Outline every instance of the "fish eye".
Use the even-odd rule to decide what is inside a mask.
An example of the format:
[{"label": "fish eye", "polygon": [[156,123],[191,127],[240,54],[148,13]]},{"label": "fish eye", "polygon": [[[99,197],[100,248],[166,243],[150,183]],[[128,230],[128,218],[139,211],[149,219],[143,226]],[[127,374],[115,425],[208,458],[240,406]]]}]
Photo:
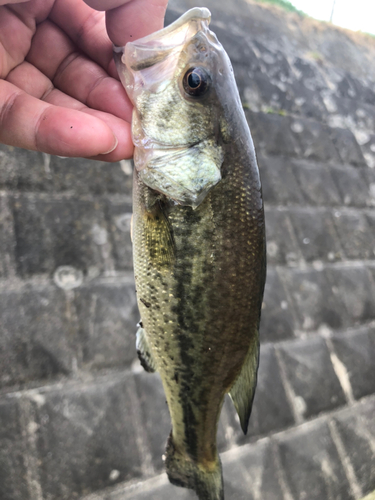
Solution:
[{"label": "fish eye", "polygon": [[194,68],[190,68],[185,74],[183,80],[183,87],[186,93],[191,96],[196,97],[202,96],[208,92],[210,86],[211,80],[209,75],[206,70],[200,67],[196,67]]}]

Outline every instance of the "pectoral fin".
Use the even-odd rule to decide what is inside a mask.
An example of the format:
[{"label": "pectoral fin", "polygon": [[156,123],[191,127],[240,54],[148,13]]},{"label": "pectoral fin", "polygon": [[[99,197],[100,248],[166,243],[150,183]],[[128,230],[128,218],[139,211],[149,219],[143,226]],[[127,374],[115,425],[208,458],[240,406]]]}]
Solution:
[{"label": "pectoral fin", "polygon": [[257,373],[259,361],[259,346],[258,331],[251,345],[239,376],[233,385],[229,393],[238,414],[243,432],[247,433],[249,418],[250,418],[257,380]]},{"label": "pectoral fin", "polygon": [[157,367],[150,348],[148,342],[146,333],[142,326],[142,321],[138,325],[138,329],[136,335],[136,347],[139,360],[146,372],[152,373],[156,371]]}]

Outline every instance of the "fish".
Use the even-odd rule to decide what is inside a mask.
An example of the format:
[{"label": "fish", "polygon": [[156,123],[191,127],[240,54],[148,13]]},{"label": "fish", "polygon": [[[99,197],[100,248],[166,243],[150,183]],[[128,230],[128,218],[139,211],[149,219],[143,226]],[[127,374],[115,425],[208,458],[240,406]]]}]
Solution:
[{"label": "fish", "polygon": [[137,299],[141,318],[136,335],[136,347],[142,365],[147,372],[159,372],[164,389],[172,424],[165,455],[166,472],[172,484],[193,489],[200,500],[224,500],[222,468],[216,442],[218,423],[225,395],[229,393],[239,417],[243,433],[247,431],[256,384],[259,359],[259,325],[266,271],[264,214],[260,177],[253,143],[241,102],[229,58],[216,36],[209,28],[211,14],[207,8],[192,8],[170,25],[150,35],[114,49],[114,56],[120,78],[133,105],[132,132],[134,146],[134,165],[132,241]]}]

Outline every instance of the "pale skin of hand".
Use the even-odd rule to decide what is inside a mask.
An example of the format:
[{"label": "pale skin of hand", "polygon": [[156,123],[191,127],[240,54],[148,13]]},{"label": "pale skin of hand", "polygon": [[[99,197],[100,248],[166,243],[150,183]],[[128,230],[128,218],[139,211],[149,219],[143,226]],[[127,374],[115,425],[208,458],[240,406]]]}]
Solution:
[{"label": "pale skin of hand", "polygon": [[132,106],[118,78],[112,55],[112,42],[121,46],[162,28],[168,0],[79,0],[18,0],[0,0],[0,143],[67,157],[85,157],[112,162],[131,157],[133,152],[130,128]]}]

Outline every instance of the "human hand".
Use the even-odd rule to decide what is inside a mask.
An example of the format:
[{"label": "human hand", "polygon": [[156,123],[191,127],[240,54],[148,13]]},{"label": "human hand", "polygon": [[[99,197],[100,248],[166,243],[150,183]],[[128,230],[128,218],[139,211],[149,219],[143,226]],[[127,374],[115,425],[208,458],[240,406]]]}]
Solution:
[{"label": "human hand", "polygon": [[[118,78],[112,56],[112,41],[118,46],[146,35],[162,27],[167,0],[85,0],[22,0],[0,0],[0,142],[15,146],[62,156],[88,157],[106,161],[115,161],[131,157],[133,149],[130,128],[132,106]],[[106,10],[108,35],[105,26],[105,13],[100,11]]]}]

